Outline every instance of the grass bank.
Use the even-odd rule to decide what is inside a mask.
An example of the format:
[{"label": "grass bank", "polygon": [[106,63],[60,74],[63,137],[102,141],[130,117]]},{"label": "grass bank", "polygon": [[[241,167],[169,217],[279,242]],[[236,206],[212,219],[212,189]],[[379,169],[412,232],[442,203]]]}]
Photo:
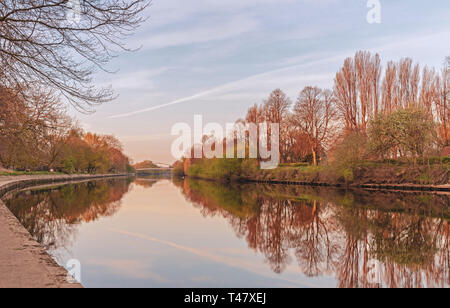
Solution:
[{"label": "grass bank", "polygon": [[0,176],[23,176],[46,175],[62,175],[65,173],[53,172],[44,172],[46,171],[39,172],[35,172],[17,171],[2,171],[1,173],[0,171]]},{"label": "grass bank", "polygon": [[356,186],[376,184],[381,185],[404,185],[404,184],[429,186],[434,185],[449,185],[450,157],[442,159],[434,159],[413,163],[405,161],[394,160],[379,162],[368,161],[355,163],[351,165],[330,164],[330,165],[313,166],[301,163],[297,164],[283,164],[272,170],[261,170],[256,160],[238,159],[196,159],[179,165],[173,173],[195,178],[231,182],[287,182],[316,185]]}]

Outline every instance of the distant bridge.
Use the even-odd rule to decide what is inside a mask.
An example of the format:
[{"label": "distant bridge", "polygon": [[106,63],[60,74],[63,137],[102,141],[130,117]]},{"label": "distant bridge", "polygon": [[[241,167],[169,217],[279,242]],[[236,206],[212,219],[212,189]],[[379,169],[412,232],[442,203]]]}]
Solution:
[{"label": "distant bridge", "polygon": [[166,166],[167,168],[171,168],[172,165],[171,164],[156,162],[152,162],[157,165]]},{"label": "distant bridge", "polygon": [[172,173],[173,168],[143,168],[141,169],[136,169],[137,176],[138,175],[143,176],[162,175],[171,175]]}]

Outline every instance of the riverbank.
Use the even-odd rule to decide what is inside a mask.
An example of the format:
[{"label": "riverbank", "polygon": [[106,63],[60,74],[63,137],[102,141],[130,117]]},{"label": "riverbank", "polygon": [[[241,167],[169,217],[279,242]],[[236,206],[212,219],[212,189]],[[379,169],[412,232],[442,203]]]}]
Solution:
[{"label": "riverbank", "polygon": [[439,191],[450,192],[449,172],[450,168],[450,161],[447,159],[437,163],[423,164],[412,164],[397,162],[380,163],[374,162],[363,162],[350,166],[313,166],[305,164],[286,164],[272,170],[261,170],[258,163],[253,160],[240,160],[218,159],[212,160],[201,159],[185,161],[181,171],[180,164],[175,170],[174,174],[181,174],[193,178],[230,182],[251,182],[273,184],[324,186],[371,189],[394,190]]},{"label": "riverbank", "polygon": [[[2,243],[0,249],[0,288],[81,288],[81,284],[71,284],[67,282],[67,271],[56,263],[36,241],[31,236],[0,199],[0,242]],[[41,184],[60,183],[95,179],[130,176],[127,174],[87,175],[66,175],[56,174],[54,175],[10,176],[0,176],[0,197],[4,196],[7,192],[17,189],[21,189]]]}]

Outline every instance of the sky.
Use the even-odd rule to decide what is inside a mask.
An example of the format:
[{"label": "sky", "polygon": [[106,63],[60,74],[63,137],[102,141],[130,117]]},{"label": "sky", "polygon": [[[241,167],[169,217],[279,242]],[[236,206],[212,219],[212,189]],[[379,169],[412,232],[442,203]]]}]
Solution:
[{"label": "sky", "polygon": [[333,79],[346,57],[352,56],[360,49],[379,53],[383,62],[409,57],[423,66],[440,67],[445,57],[450,55],[450,0],[381,0],[381,23],[368,23],[368,0],[229,0],[225,1],[207,0],[154,0],[146,13],[149,18],[127,42],[128,47],[140,49],[131,53],[122,53],[107,66],[109,70],[118,71],[112,75],[100,71],[94,78],[95,85],[113,87],[119,98],[96,108],[95,114],[85,115],[70,111],[84,129],[98,133],[115,135],[123,142],[126,154],[136,162],[148,159],[162,163],[172,163],[171,144],[178,137],[170,135],[173,124],[184,122],[193,126],[194,114],[202,115],[205,123],[217,122],[223,125],[244,117],[248,108],[256,103],[261,103],[275,88],[281,88],[294,102],[305,85],[333,88]]}]

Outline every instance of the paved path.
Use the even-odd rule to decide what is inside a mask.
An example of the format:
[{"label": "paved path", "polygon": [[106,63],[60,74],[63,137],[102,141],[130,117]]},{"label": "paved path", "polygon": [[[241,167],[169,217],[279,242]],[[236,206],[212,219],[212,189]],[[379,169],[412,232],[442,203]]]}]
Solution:
[{"label": "paved path", "polygon": [[[80,284],[71,284],[67,282],[67,271],[63,268],[59,266],[31,236],[28,232],[9,210],[0,199],[0,288],[81,288]],[[98,176],[79,176],[52,175],[48,176],[30,176],[8,177],[0,176],[0,196],[7,191],[14,188],[29,186],[34,184],[83,180],[93,178],[98,178]]]}]

